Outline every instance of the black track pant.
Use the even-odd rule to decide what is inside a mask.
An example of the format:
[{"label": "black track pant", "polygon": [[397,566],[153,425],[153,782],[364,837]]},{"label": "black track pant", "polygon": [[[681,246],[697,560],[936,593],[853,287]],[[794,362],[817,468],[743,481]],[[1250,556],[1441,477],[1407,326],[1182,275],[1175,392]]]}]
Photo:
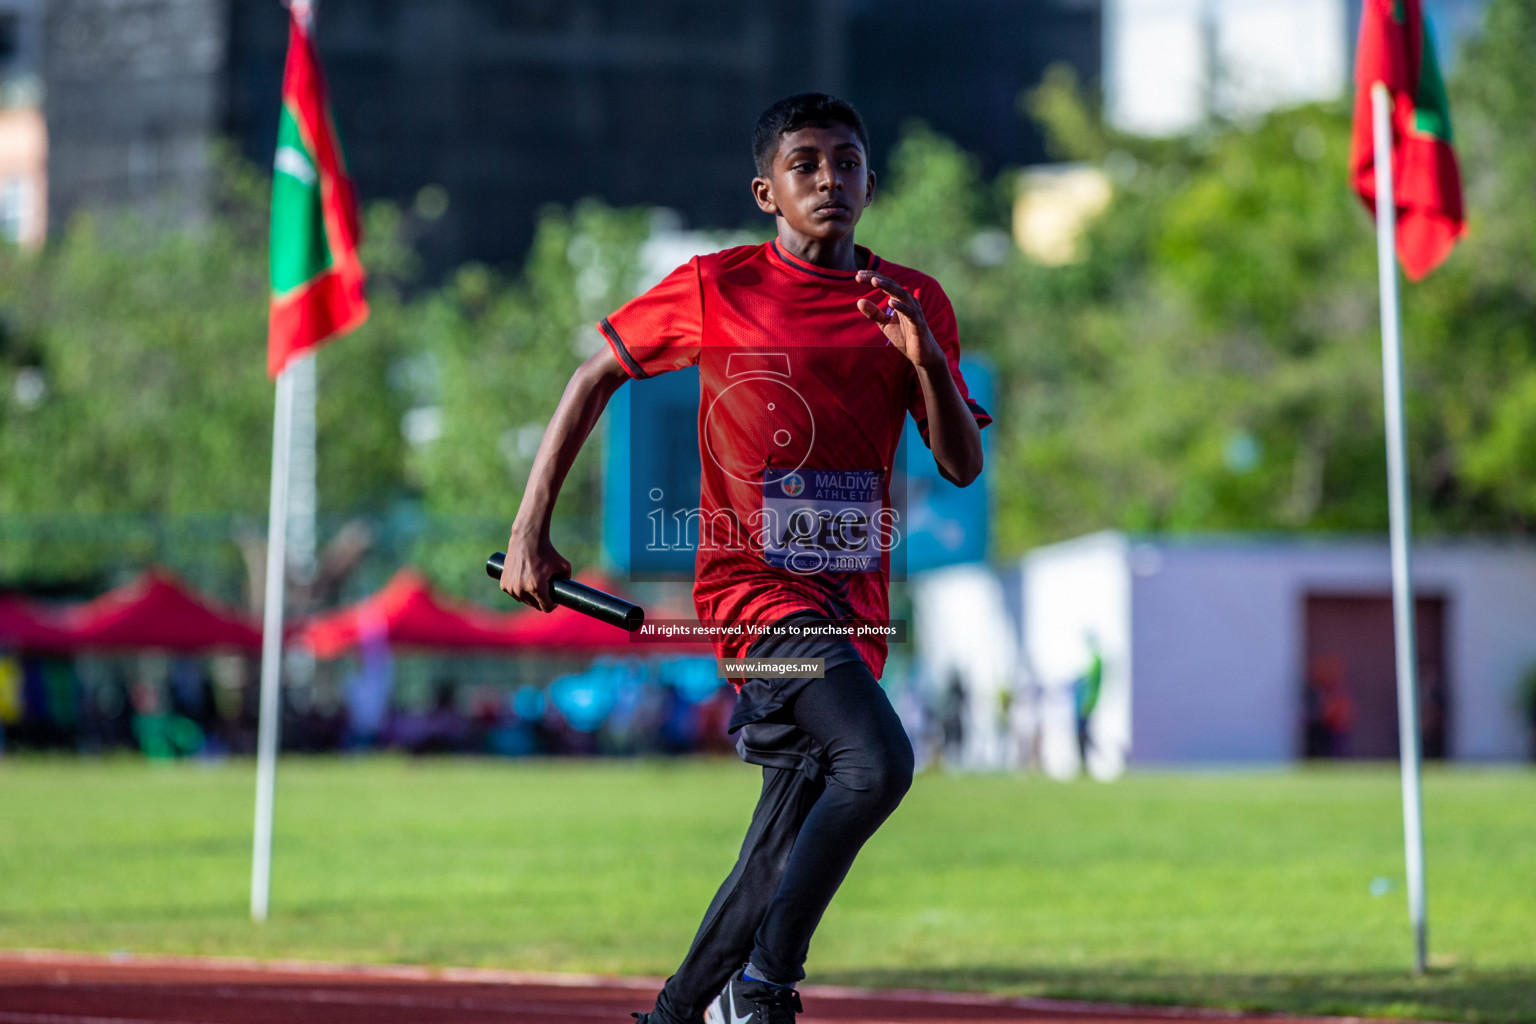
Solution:
[{"label": "black track pant", "polygon": [[897,714],[867,667],[861,661],[828,668],[826,678],[810,681],[771,717],[743,728],[743,757],[763,765],[763,788],[736,865],[715,896],[684,961],[658,995],[654,1024],[696,1024],[731,974],[749,960],[770,980],[783,983],[801,980],[811,936],[862,846],[897,806],[913,781],[913,752]]}]

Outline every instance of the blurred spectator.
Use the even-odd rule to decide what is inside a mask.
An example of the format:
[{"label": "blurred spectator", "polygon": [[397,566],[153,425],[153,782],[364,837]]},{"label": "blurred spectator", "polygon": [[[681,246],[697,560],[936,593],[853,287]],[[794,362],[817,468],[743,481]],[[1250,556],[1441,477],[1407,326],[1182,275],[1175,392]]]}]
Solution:
[{"label": "blurred spectator", "polygon": [[1073,690],[1078,750],[1082,769],[1087,770],[1092,742],[1090,727],[1093,713],[1097,707],[1101,692],[1104,669],[1103,658],[1096,639],[1091,635],[1085,640],[1089,653],[1089,663],[1082,676],[1073,682]]},{"label": "blurred spectator", "polygon": [[59,749],[74,749],[79,723],[78,681],[72,661],[52,658],[24,657],[19,659],[19,716],[7,728],[8,743],[12,748]]},{"label": "blurred spectator", "polygon": [[170,686],[170,707],[173,713],[181,714],[202,726],[206,725],[205,719],[212,703],[205,692],[207,681],[197,660],[183,657],[175,659],[172,663],[169,680]]},{"label": "blurred spectator", "polygon": [[643,750],[647,731],[644,716],[644,696],[647,686],[637,679],[617,688],[613,706],[602,729],[602,748],[605,753],[621,755],[633,755]]},{"label": "blurred spectator", "polygon": [[623,685],[639,682],[630,677],[626,668],[621,664],[600,660],[587,671],[558,678],[549,686],[549,697],[574,730],[584,733],[594,733],[606,721],[616,705],[618,692]]},{"label": "blurred spectator", "polygon": [[[727,734],[728,723],[735,706],[736,696],[734,687],[716,678],[716,686],[712,696],[697,705],[697,749],[702,752],[723,754],[735,752],[734,738]],[[711,673],[717,670],[711,665]]]},{"label": "blurred spectator", "polygon": [[656,735],[659,750],[668,753],[685,753],[695,749],[699,739],[699,724],[691,706],[679,693],[675,687],[667,685],[663,687],[663,711]]},{"label": "blurred spectator", "polygon": [[967,697],[962,680],[958,672],[952,672],[943,696],[940,712],[941,743],[945,760],[952,764],[958,763],[963,755],[965,735],[965,719],[967,708]]},{"label": "blurred spectator", "polygon": [[913,675],[897,694],[894,706],[913,747],[916,766],[920,769],[931,763],[935,755],[930,715],[916,679]]},{"label": "blurred spectator", "polygon": [[[634,756],[732,752],[735,746],[724,730],[736,698],[732,687],[718,678],[713,658],[686,657],[654,662],[631,658],[599,658],[585,671],[558,676],[546,686],[524,684],[511,691],[485,682],[461,693],[456,679],[443,673],[434,680],[428,707],[396,708],[397,668],[382,630],[362,644],[360,662],[350,673],[286,685],[282,691],[280,738],[283,751],[318,752],[399,748],[415,754],[482,753],[513,757],[545,754]],[[78,676],[74,661],[0,656],[0,749],[62,747],[92,754],[130,746],[155,759],[249,755],[254,752],[260,699],[255,661],[241,654],[205,658],[145,656],[87,658]]]},{"label": "blurred spectator", "polygon": [[209,732],[217,734],[221,752],[228,754],[248,754],[255,750],[255,719],[246,715],[246,685],[255,678],[247,658],[240,656],[224,656],[211,659],[210,676],[212,681],[211,698],[214,724]]},{"label": "blurred spectator", "polygon": [[131,692],[133,709],[132,732],[140,750],[151,760],[167,760],[196,753],[202,749],[204,736],[197,724],[186,717],[170,712],[157,682],[146,678],[135,683]]},{"label": "blurred spectator", "polygon": [[9,656],[0,656],[0,752],[4,751],[6,730],[20,721],[22,713],[22,671],[20,663],[14,658]]},{"label": "blurred spectator", "polygon": [[474,752],[488,752],[490,738],[501,722],[503,711],[502,705],[493,688],[481,685],[475,688],[471,693],[469,702],[467,750]]},{"label": "blurred spectator", "polygon": [[317,753],[333,751],[342,747],[346,729],[346,712],[339,701],[329,700],[313,685],[286,687],[283,696],[283,717],[280,736],[283,750]]},{"label": "blurred spectator", "polygon": [[469,722],[457,707],[457,687],[451,679],[442,676],[434,683],[432,708],[398,714],[391,723],[389,733],[393,743],[413,754],[453,753],[463,751],[466,747],[469,731]]},{"label": "blurred spectator", "polygon": [[347,717],[346,745],[348,749],[372,747],[377,744],[386,727],[394,683],[394,669],[385,626],[380,620],[372,619],[362,624],[360,648],[360,668],[342,683]]},{"label": "blurred spectator", "polygon": [[79,723],[76,738],[76,750],[87,753],[99,753],[134,744],[132,725],[133,718],[127,677],[120,666],[113,666],[95,674],[89,686],[82,686]]},{"label": "blurred spectator", "polygon": [[1354,726],[1355,706],[1348,692],[1344,661],[1336,656],[1329,655],[1312,658],[1308,671],[1305,702],[1306,726],[1306,754],[1310,757],[1347,757],[1350,734]]},{"label": "blurred spectator", "polygon": [[[486,738],[484,749],[489,753],[509,757],[528,756],[542,752],[544,748],[536,724],[542,716],[544,704],[542,693],[531,687],[523,687],[508,698],[502,713]],[[533,698],[533,708],[529,706],[529,697]]]}]

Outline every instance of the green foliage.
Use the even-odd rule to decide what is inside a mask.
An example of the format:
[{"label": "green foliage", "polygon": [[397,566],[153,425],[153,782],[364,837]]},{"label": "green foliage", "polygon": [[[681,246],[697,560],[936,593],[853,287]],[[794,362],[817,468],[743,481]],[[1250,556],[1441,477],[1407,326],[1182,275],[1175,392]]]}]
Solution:
[{"label": "green foliage", "polygon": [[[907,135],[864,231],[881,253],[935,273],[955,300],[966,348],[991,355],[1002,375],[991,459],[1001,554],[1093,530],[1377,530],[1385,527],[1386,503],[1374,233],[1369,216],[1345,183],[1351,112],[1343,103],[1284,110],[1244,123],[1211,123],[1186,138],[1151,140],[1120,135],[1104,125],[1070,72],[1057,69],[1024,104],[1047,128],[1057,157],[1101,167],[1115,187],[1111,207],[1085,232],[1079,262],[1062,268],[1035,265],[1016,252],[1001,261],[976,261],[977,238],[1006,226],[1000,207],[977,199],[1004,192],[980,180],[962,153],[922,130]],[[1417,529],[1427,532],[1527,529],[1536,508],[1536,293],[1527,270],[1536,260],[1536,154],[1525,138],[1536,117],[1536,12],[1516,0],[1491,5],[1487,31],[1463,59],[1453,95],[1471,216],[1470,236],[1435,275],[1404,290],[1411,484]]]},{"label": "green foliage", "polygon": [[1426,348],[1420,382],[1432,382],[1443,425],[1444,447],[1433,470],[1439,474],[1437,500],[1454,512],[1457,523],[1504,525],[1528,531],[1536,520],[1536,349],[1536,289],[1529,270],[1536,262],[1536,153],[1528,139],[1536,115],[1536,8],[1521,0],[1496,0],[1488,8],[1484,32],[1472,42],[1461,60],[1462,74],[1451,83],[1457,143],[1469,206],[1469,234],[1450,261],[1425,284],[1422,304],[1410,304],[1407,329],[1434,340]]},{"label": "green foliage", "polygon": [[[414,451],[408,467],[428,512],[443,517],[489,516],[494,533],[467,532],[464,537],[423,543],[415,558],[454,589],[484,591],[484,580],[463,572],[505,541],[543,431],[576,367],[603,342],[595,323],[638,292],[642,268],[639,248],[649,233],[649,211],[616,209],[588,200],[568,211],[554,207],[544,212],[522,277],[509,283],[482,265],[465,266],[439,291],[423,298],[410,314],[430,382],[425,390],[440,412],[441,436]],[[593,432],[562,488],[552,539],[575,565],[595,560],[601,492],[600,431]]]},{"label": "green foliage", "polygon": [[[77,217],[58,241],[39,253],[0,251],[0,311],[6,327],[0,357],[0,520],[41,522],[154,521],[228,515],[265,515],[270,481],[273,387],[265,372],[267,297],[265,182],[239,167],[228,168],[215,217],[199,229],[175,231],[128,217]],[[319,450],[322,503],[346,511],[377,503],[396,489],[402,452],[397,425],[402,401],[388,388],[384,375],[401,343],[397,300],[386,277],[373,288],[374,317],[345,345],[322,350],[318,359],[321,392]],[[162,557],[156,544],[63,543],[33,534],[0,536],[0,560],[9,575],[67,576]]]},{"label": "green foliage", "polygon": [[[172,524],[177,536],[213,529],[225,568],[239,564],[229,531],[266,514],[270,477],[273,387],[265,372],[267,181],[247,167],[228,165],[214,218],[194,231],[124,217],[78,218],[58,241],[39,253],[0,251],[0,524],[0,561],[6,576],[66,577],[178,558],[164,531],[145,524]],[[586,202],[569,211],[546,210],[524,273],[511,281],[482,266],[466,266],[437,289],[415,285],[417,261],[407,239],[419,226],[385,203],[368,210],[363,258],[369,270],[370,319],[352,335],[318,352],[318,476],[321,510],[329,518],[382,513],[412,500],[435,520],[398,554],[421,561],[456,589],[484,588],[471,570],[510,525],[540,434],[573,369],[601,341],[592,323],[637,292],[650,214]],[[579,562],[595,557],[600,446],[595,438],[574,468],[562,496],[555,538]],[[440,434],[409,446],[402,435],[402,417],[413,407],[439,417]]]},{"label": "green foliage", "polygon": [[893,197],[871,211],[869,235],[883,254],[936,272],[956,303],[966,348],[990,354],[1002,374],[992,471],[1003,551],[1098,528],[1165,529],[1372,525],[1373,501],[1334,500],[1327,468],[1348,485],[1374,437],[1373,292],[1351,283],[1373,273],[1370,239],[1362,214],[1336,180],[1347,148],[1348,126],[1340,111],[1312,109],[1277,114],[1256,131],[1232,130],[1180,146],[1114,138],[1095,122],[1070,79],[1056,74],[1035,98],[1032,109],[1062,126],[1062,151],[1078,157],[1097,153],[1117,175],[1116,202],[1083,239],[1084,259],[1061,268],[1034,265],[1012,250],[1000,263],[963,259],[985,232],[1002,230],[1000,213],[953,198],[987,193],[961,154],[925,133],[910,134],[896,153]]},{"label": "green foliage", "polygon": [[[1009,242],[1015,175],[987,182],[967,154],[920,125],[910,127],[892,156],[859,237],[884,256],[935,275],[953,298],[966,348],[989,356],[999,371],[990,471],[1000,555],[1092,530],[1378,530],[1386,521],[1373,230],[1345,180],[1350,114],[1343,104],[1313,105],[1159,141],[1122,136],[1107,127],[1070,73],[1056,70],[1025,100],[1060,158],[1102,168],[1115,189],[1110,207],[1083,234],[1078,262],[1056,268],[1030,262]],[[0,252],[0,560],[6,575],[81,573],[155,558],[161,543],[142,529],[88,545],[41,541],[15,523],[156,522],[195,516],[264,515],[270,467],[271,386],[264,374],[267,183],[249,170],[230,170],[216,217],[196,232],[169,233],[142,222],[80,219],[43,253]],[[321,510],[336,516],[413,504],[436,522],[406,554],[458,590],[481,586],[472,569],[511,523],[541,432],[574,367],[601,342],[591,324],[638,291],[650,215],[589,202],[545,213],[524,270],[514,277],[469,265],[433,289],[417,285],[410,236],[421,225],[387,206],[369,211],[366,254],[373,316],[354,336],[319,353]],[[1446,266],[1404,292],[1411,482],[1416,527],[1423,532],[1529,530],[1536,513],[1536,237],[1536,151],[1526,139],[1536,113],[1536,10],[1521,0],[1495,0],[1451,90],[1472,225]],[[592,441],[571,473],[559,505],[555,541],[577,563],[595,558],[600,445]],[[438,426],[407,445],[400,419],[412,407]]]},{"label": "green foliage", "polygon": [[1075,381],[1078,401],[1047,448],[1059,472],[1082,472],[1077,493],[1108,484],[1107,502],[1095,510],[1102,524],[1140,530],[1370,528],[1378,524],[1384,474],[1359,471],[1380,463],[1379,358],[1374,332],[1373,249],[1366,219],[1339,179],[1348,145],[1348,122],[1343,110],[1316,107],[1276,113],[1256,127],[1227,128],[1191,144],[1178,160],[1155,165],[1136,158],[1120,183],[1116,203],[1089,241],[1091,252],[1125,253],[1114,222],[1130,207],[1129,222],[1143,226],[1142,248],[1110,294],[1111,306],[1092,311],[1082,297],[1067,327],[1087,332],[1101,352],[1089,377]]},{"label": "green foliage", "polygon": [[317,352],[317,473],[320,509],[334,517],[380,511],[399,497],[407,452],[400,428],[401,419],[410,402],[408,390],[399,385],[395,367],[419,346],[409,316],[408,291],[415,277],[414,255],[407,246],[401,215],[394,207],[381,203],[370,207],[365,216],[365,243],[361,254],[369,273],[370,318],[356,332]]}]

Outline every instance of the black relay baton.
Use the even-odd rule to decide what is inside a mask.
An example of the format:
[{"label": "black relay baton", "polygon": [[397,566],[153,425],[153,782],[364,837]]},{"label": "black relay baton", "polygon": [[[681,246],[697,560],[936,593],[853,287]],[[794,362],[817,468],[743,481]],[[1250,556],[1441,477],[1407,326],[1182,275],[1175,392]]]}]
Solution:
[{"label": "black relay baton", "polygon": [[[567,578],[552,578],[549,583],[551,595],[555,603],[631,632],[638,631],[644,620],[644,611],[641,606]],[[504,568],[505,552],[494,552],[486,561],[486,574],[499,581]]]}]

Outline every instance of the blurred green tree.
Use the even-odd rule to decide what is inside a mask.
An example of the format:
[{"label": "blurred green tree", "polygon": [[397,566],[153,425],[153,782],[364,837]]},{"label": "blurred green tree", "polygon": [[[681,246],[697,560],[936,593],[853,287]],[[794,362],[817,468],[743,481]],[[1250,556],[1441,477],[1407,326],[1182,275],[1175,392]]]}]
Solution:
[{"label": "blurred green tree", "polygon": [[[1000,555],[1092,530],[1379,530],[1386,521],[1373,230],[1344,178],[1350,114],[1342,104],[1313,105],[1240,122],[1214,122],[1183,138],[1149,141],[1112,132],[1068,72],[1055,72],[1027,99],[1061,159],[1100,166],[1114,185],[1112,205],[1083,234],[1078,261],[1060,267],[1032,263],[1010,241],[1016,174],[986,181],[966,153],[918,124],[904,132],[859,233],[880,254],[935,275],[954,300],[966,349],[988,355],[1000,371],[990,473]],[[218,215],[197,232],[170,233],[133,221],[81,218],[41,254],[0,251],[0,561],[7,575],[72,575],[143,562],[158,551],[153,533],[128,526],[194,516],[265,515],[270,465],[271,386],[264,375],[266,183],[251,169],[228,175]],[[641,287],[652,214],[589,202],[545,212],[524,270],[515,277],[468,265],[436,289],[415,284],[411,237],[425,215],[371,209],[365,251],[374,314],[359,332],[319,353],[321,504],[328,513],[377,512],[410,498],[435,526],[398,551],[457,591],[483,593],[478,559],[504,539],[543,428],[572,370],[602,342],[591,326]],[[1493,0],[1485,30],[1458,62],[1452,100],[1471,217],[1470,235],[1438,272],[1404,291],[1413,501],[1420,532],[1529,530],[1536,517],[1536,220],[1536,153],[1525,137],[1536,116],[1536,12],[1526,0]],[[563,494],[554,540],[578,564],[596,558],[600,445],[588,445]],[[122,537],[67,543],[74,522],[123,523]],[[7,523],[56,524],[52,539]]]},{"label": "blurred green tree", "polygon": [[[1050,131],[1059,158],[1101,166],[1115,185],[1112,205],[1084,234],[1078,262],[1062,267],[1037,266],[1013,251],[999,261],[964,260],[977,238],[1005,223],[996,197],[954,148],[919,131],[901,145],[866,232],[883,254],[936,272],[955,301],[967,347],[991,354],[1002,373],[992,472],[1001,553],[1097,529],[1160,530],[1380,530],[1386,514],[1374,232],[1344,178],[1350,111],[1342,104],[1312,105],[1240,122],[1213,122],[1184,139],[1150,140],[1119,135],[1105,126],[1068,72],[1054,72],[1027,104]],[[1469,237],[1440,271],[1404,291],[1413,501],[1420,532],[1526,530],[1536,509],[1536,311],[1526,269],[1536,254],[1536,156],[1525,137],[1536,116],[1536,12],[1518,0],[1496,0],[1485,31],[1460,62],[1453,96],[1472,221]]]},{"label": "blurred green tree", "polygon": [[[638,292],[644,270],[640,248],[650,233],[651,211],[615,209],[590,199],[569,210],[554,207],[543,212],[523,275],[510,283],[483,265],[464,266],[442,289],[419,300],[407,315],[432,381],[421,399],[434,423],[429,435],[413,448],[408,463],[409,478],[422,494],[424,511],[440,521],[461,524],[461,536],[427,535],[411,554],[447,587],[477,595],[487,588],[479,564],[491,550],[504,545],[543,431],[574,369],[603,343],[594,323]],[[563,488],[551,536],[557,547],[578,566],[593,564],[597,556],[601,490],[601,426],[583,449]]]},{"label": "blurred green tree", "polygon": [[1536,263],[1536,152],[1529,135],[1536,117],[1536,7],[1526,0],[1496,0],[1489,5],[1483,30],[1462,55],[1452,87],[1453,114],[1470,215],[1468,235],[1445,266],[1428,280],[1422,300],[1408,305],[1407,331],[1423,334],[1421,379],[1434,383],[1433,403],[1443,424],[1444,454],[1433,466],[1432,484],[1437,504],[1448,511],[1452,525],[1478,527],[1500,526],[1529,532],[1536,523],[1536,289],[1530,270]]},{"label": "blurred green tree", "polygon": [[[0,256],[0,522],[30,527],[0,532],[0,561],[7,575],[61,578],[88,575],[164,557],[163,539],[151,525],[184,524],[204,516],[225,525],[230,514],[265,517],[269,485],[274,388],[265,373],[267,182],[253,170],[230,165],[222,177],[216,215],[196,230],[175,230],[125,217],[78,217],[58,240],[36,254],[6,248]],[[319,352],[318,469],[321,508],[342,513],[376,507],[398,490],[404,451],[398,427],[404,399],[388,382],[388,369],[405,345],[393,271],[409,265],[391,231],[399,217],[383,207],[370,215],[369,267],[374,267],[371,319],[355,335]]]}]

